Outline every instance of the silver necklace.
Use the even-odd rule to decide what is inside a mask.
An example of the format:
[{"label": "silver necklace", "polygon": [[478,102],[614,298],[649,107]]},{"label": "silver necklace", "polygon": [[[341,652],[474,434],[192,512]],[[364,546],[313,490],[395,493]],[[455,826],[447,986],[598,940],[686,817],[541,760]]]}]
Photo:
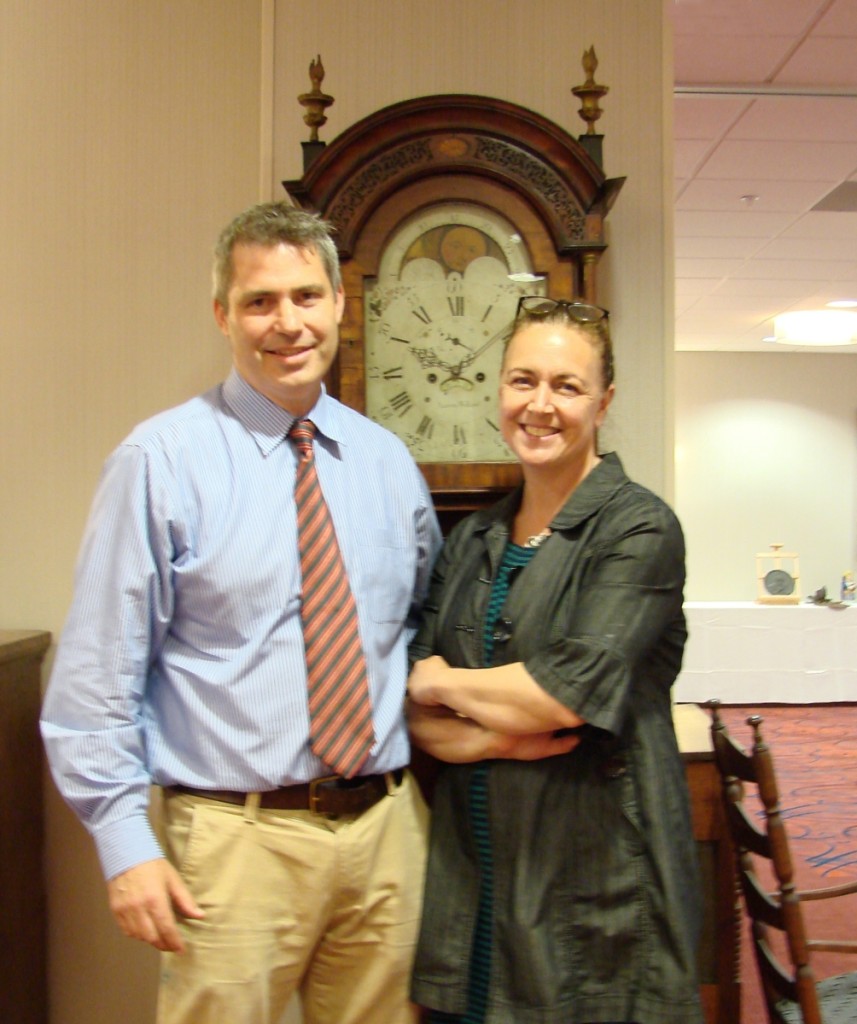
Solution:
[{"label": "silver necklace", "polygon": [[524,546],[530,548],[539,548],[551,534],[551,530],[548,526],[538,534],[528,537]]}]

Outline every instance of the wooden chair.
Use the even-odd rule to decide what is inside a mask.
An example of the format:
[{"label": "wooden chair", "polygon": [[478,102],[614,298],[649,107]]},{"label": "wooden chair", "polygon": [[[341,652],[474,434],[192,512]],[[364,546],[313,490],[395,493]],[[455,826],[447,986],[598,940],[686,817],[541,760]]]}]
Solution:
[{"label": "wooden chair", "polygon": [[[857,882],[807,891],[797,891],[793,881],[793,868],[788,839],[780,811],[778,791],[772,755],[761,734],[762,717],[753,714],[747,720],[753,731],[753,749],[745,750],[732,739],[719,713],[719,701],[711,700],[707,705],[712,715],[711,732],[716,763],[721,778],[724,807],[736,855],[744,905],[750,921],[752,941],[770,1024],[855,1024],[857,1020],[857,971],[816,980],[810,961],[811,952],[857,953],[857,941],[807,937],[800,903],[857,893]],[[775,890],[769,892],[758,871],[768,860]],[[761,811],[747,804],[745,794],[755,791],[761,800]],[[754,819],[762,821],[763,829],[756,825]],[[852,912],[857,915],[857,903]]]}]

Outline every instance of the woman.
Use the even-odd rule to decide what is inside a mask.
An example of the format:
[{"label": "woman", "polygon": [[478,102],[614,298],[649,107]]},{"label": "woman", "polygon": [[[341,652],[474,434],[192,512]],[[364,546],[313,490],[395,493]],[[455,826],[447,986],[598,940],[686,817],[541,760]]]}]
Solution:
[{"label": "woman", "polygon": [[679,522],[660,498],[626,478],[617,456],[597,454],[597,434],[614,395],[612,352],[605,311],[587,304],[523,297],[501,370],[500,413],[503,437],[522,465],[524,485],[494,507],[471,516],[453,530],[436,566],[423,625],[411,648],[409,719],[415,745],[445,763],[436,780],[424,913],[412,991],[413,1000],[430,1009],[428,1021],[462,1024],[702,1024],[695,965],[701,901],[684,771],[672,727],[670,688],[679,670],[686,633],[682,608],[684,546]]}]

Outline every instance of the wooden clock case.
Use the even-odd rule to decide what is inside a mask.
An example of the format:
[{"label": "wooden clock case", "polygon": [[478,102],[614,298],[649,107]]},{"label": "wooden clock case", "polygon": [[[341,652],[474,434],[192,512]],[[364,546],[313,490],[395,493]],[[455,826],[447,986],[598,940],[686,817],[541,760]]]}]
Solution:
[{"label": "wooden clock case", "polygon": [[[299,180],[282,182],[293,203],[318,212],[335,227],[347,307],[341,327],[339,353],[328,382],[329,392],[358,411],[365,411],[364,334],[364,291],[366,279],[376,277],[386,241],[406,217],[433,204],[458,201],[498,211],[513,224],[528,248],[535,274],[545,277],[547,295],[598,303],[596,267],[605,247],[605,219],[625,179],[607,179],[599,164],[601,136],[589,133],[578,140],[540,114],[512,103],[475,95],[443,94],[402,101],[382,109],[357,122],[329,144],[305,142],[305,172]],[[492,502],[520,480],[515,463],[451,461],[420,463],[445,529],[463,514]]]}]

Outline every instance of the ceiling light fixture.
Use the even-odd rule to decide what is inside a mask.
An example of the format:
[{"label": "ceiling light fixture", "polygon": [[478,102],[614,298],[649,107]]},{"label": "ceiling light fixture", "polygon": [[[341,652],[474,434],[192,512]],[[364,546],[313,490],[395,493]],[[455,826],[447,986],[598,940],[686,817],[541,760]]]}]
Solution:
[{"label": "ceiling light fixture", "polygon": [[857,299],[843,299],[841,300],[835,300],[831,301],[826,304],[828,308],[837,309],[852,309],[857,307]]},{"label": "ceiling light fixture", "polygon": [[777,343],[804,346],[839,346],[857,343],[857,313],[839,309],[791,311],[774,318],[774,332]]}]

